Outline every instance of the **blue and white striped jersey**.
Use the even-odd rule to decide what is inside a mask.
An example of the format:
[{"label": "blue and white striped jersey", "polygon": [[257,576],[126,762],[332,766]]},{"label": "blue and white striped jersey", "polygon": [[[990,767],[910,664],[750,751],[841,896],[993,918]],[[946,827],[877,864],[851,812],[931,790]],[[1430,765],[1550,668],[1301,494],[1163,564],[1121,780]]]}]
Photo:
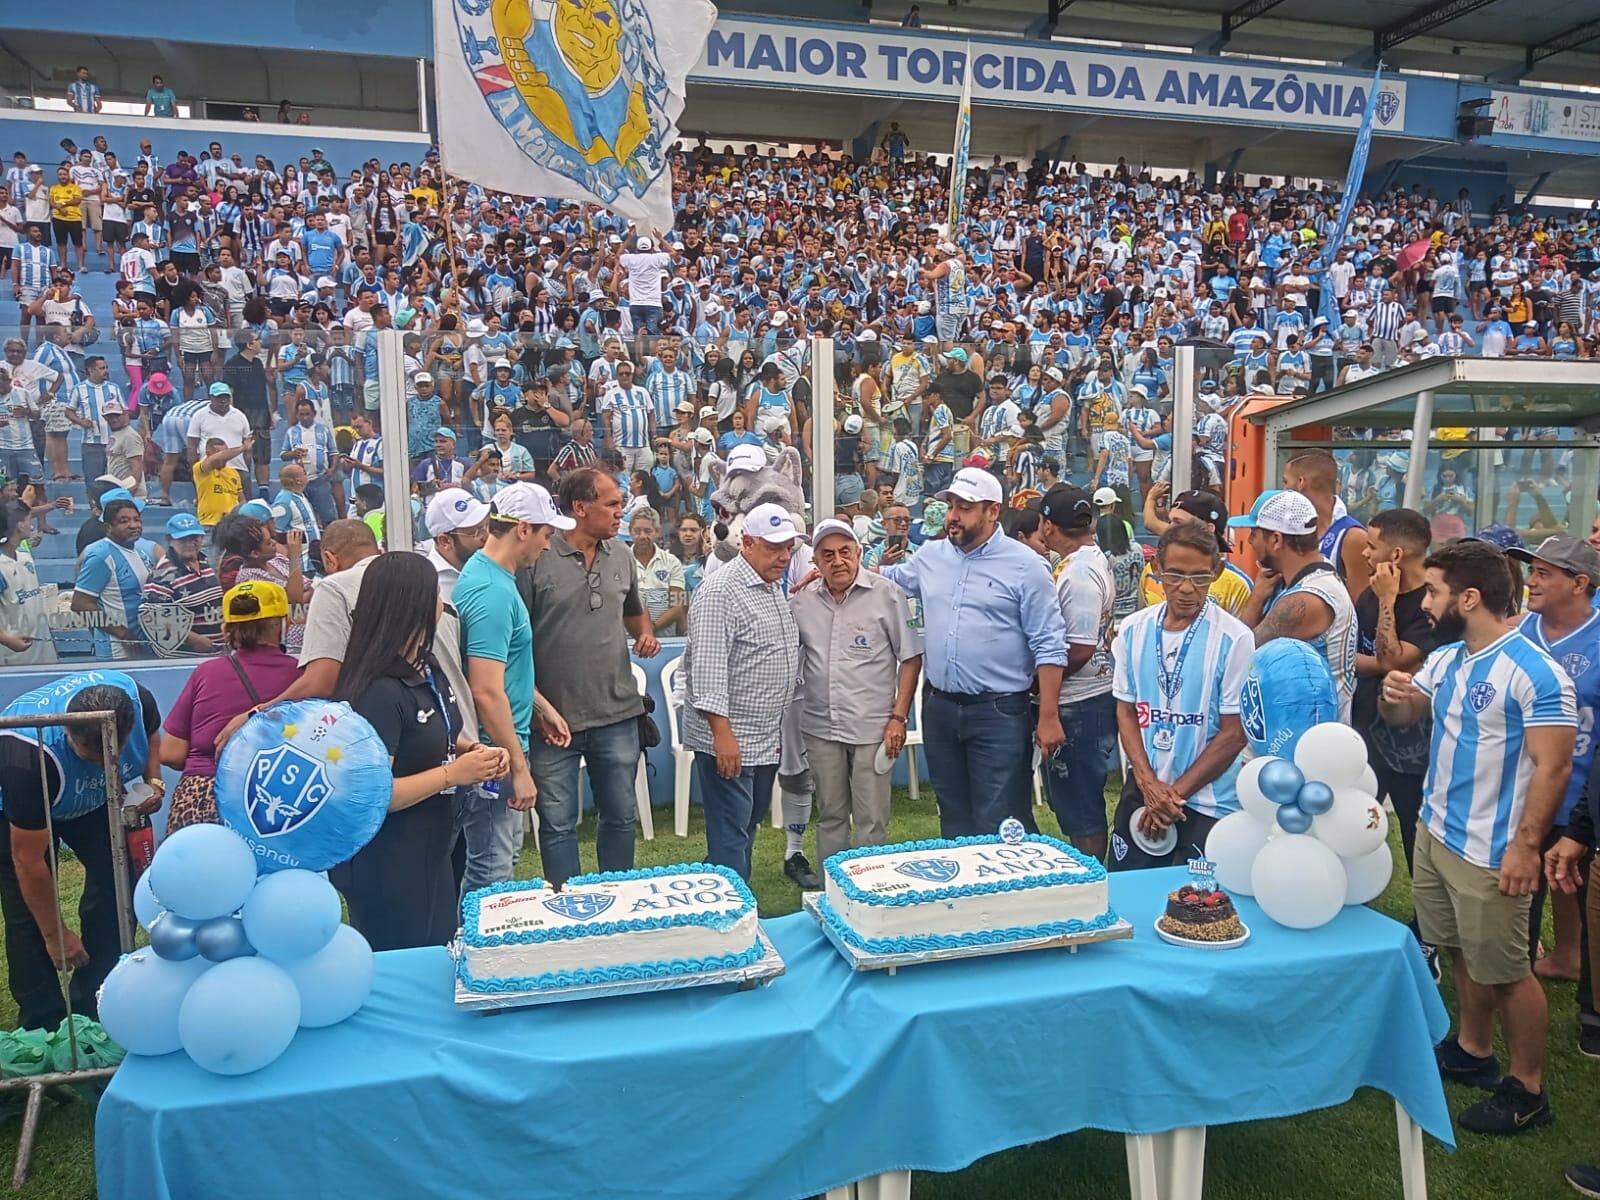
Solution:
[{"label": "blue and white striped jersey", "polygon": [[24,241],[14,248],[18,271],[18,284],[25,291],[37,292],[49,287],[52,274],[57,262],[55,252],[50,246],[43,244],[36,245]]},{"label": "blue and white striped jersey", "polygon": [[1574,685],[1578,729],[1572,760],[1572,770],[1565,799],[1555,821],[1556,828],[1564,827],[1570,820],[1573,810],[1584,796],[1593,761],[1595,716],[1600,707],[1600,614],[1594,615],[1579,628],[1552,643],[1545,638],[1539,613],[1528,613],[1519,626],[1520,632],[1561,666]]},{"label": "blue and white striped jersey", "polygon": [[1575,692],[1571,680],[1553,659],[1519,632],[1511,631],[1472,655],[1460,641],[1432,652],[1413,681],[1432,702],[1433,727],[1428,770],[1419,820],[1452,852],[1477,865],[1496,871],[1521,818],[1534,763],[1525,752],[1525,730],[1533,726],[1577,726]]},{"label": "blue and white striped jersey", "polygon": [[[1242,690],[1255,646],[1251,629],[1210,600],[1190,628],[1178,632],[1162,629],[1166,605],[1154,605],[1138,610],[1122,622],[1113,641],[1113,693],[1117,699],[1135,705],[1146,754],[1158,778],[1170,784],[1181,776],[1220,732],[1222,716],[1239,714]],[[1239,810],[1235,787],[1237,764],[1189,798],[1189,807],[1205,816],[1219,816]]]},{"label": "blue and white striped jersey", "polygon": [[607,424],[620,448],[636,449],[650,446],[653,403],[649,392],[637,383],[626,390],[614,383],[599,401],[598,410],[607,419]]}]

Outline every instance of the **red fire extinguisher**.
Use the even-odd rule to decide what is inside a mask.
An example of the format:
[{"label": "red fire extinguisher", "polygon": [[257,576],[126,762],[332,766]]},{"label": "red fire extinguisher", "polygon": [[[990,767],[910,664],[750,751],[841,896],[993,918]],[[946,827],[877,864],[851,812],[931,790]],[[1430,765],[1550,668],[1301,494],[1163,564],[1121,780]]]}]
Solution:
[{"label": "red fire extinguisher", "polygon": [[154,830],[149,816],[136,813],[135,807],[149,796],[151,790],[147,784],[137,783],[130,788],[124,807],[124,823],[126,827],[126,840],[129,868],[130,884],[136,884],[153,859],[155,848]]}]

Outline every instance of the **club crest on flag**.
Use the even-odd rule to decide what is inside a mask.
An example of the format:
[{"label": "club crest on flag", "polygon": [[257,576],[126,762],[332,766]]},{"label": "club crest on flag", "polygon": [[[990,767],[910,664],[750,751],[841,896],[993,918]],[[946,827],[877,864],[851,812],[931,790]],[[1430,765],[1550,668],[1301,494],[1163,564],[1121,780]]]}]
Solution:
[{"label": "club crest on flag", "polygon": [[561,175],[609,206],[620,198],[641,199],[667,168],[667,155],[673,136],[673,119],[667,108],[671,88],[657,51],[657,33],[644,0],[440,0],[451,4],[464,58],[484,104],[533,166]]}]

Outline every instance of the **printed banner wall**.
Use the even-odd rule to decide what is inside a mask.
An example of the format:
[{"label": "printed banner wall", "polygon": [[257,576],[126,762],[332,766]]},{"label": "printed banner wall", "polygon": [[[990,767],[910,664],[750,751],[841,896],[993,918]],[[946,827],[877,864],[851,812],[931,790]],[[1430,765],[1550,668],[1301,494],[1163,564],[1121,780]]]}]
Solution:
[{"label": "printed banner wall", "polygon": [[1600,143],[1600,96],[1590,101],[1572,97],[1555,97],[1495,90],[1491,93],[1495,120],[1494,133],[1499,134],[1567,139]]},{"label": "printed banner wall", "polygon": [[[1226,123],[1255,123],[1355,131],[1361,126],[1369,79],[1363,74],[1272,67],[1256,62],[1230,63],[1020,43],[974,41],[971,45],[974,102],[1072,110],[1103,111]],[[874,28],[861,30],[722,17],[710,34],[703,57],[689,77],[696,82],[831,90],[900,97],[957,99],[961,94],[967,51],[962,42]],[[1375,105],[1374,127],[1377,132],[1400,133],[1406,118],[1406,83],[1385,79]]]}]

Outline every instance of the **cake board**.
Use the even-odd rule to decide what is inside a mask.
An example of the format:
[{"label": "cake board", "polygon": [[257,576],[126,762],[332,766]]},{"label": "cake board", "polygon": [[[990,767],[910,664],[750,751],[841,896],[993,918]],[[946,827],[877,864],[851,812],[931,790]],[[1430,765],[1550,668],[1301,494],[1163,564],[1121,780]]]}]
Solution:
[{"label": "cake board", "polygon": [[810,892],[803,895],[804,909],[817,921],[823,933],[855,971],[885,970],[892,975],[902,966],[1043,949],[1066,947],[1074,954],[1080,945],[1128,939],[1134,936],[1134,925],[1121,918],[1102,929],[1078,934],[1067,934],[1023,939],[1001,944],[984,944],[950,949],[889,954],[872,953],[852,946],[837,936],[818,908],[825,893]]},{"label": "cake board", "polygon": [[[741,968],[613,984],[593,984],[533,991],[481,993],[464,986],[459,977],[453,973],[455,1003],[459,1009],[492,1013],[513,1008],[714,985],[733,984],[741,991],[765,985],[786,971],[785,963],[763,928],[758,925],[757,936],[763,954],[754,962]],[[458,960],[462,949],[458,941],[449,947],[453,960]]]}]

